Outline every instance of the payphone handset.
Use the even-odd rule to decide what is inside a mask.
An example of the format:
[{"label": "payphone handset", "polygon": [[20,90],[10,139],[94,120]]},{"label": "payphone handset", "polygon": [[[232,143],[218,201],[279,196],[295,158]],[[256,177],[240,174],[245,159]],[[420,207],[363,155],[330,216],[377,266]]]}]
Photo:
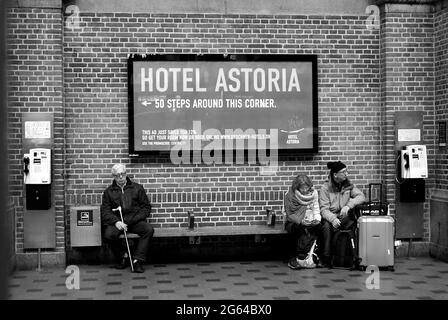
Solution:
[{"label": "payphone handset", "polygon": [[24,154],[24,165],[25,163],[24,174],[25,172],[24,178],[25,184],[51,184],[51,150],[43,148],[30,149],[29,154]]},{"label": "payphone handset", "polygon": [[426,178],[428,177],[426,146],[424,145],[411,145],[403,147],[401,151],[401,177],[405,179]]}]

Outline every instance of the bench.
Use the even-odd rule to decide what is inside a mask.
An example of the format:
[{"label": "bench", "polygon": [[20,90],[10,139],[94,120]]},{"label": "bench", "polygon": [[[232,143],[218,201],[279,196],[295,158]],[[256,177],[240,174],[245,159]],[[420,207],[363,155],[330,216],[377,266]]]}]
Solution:
[{"label": "bench", "polygon": [[159,228],[155,229],[154,237],[173,237],[196,236],[230,235],[237,235],[260,234],[260,235],[284,233],[283,225],[278,224],[272,227],[265,225],[250,225],[228,226],[206,227],[198,227],[192,230],[188,229],[172,228]]},{"label": "bench", "polygon": [[[252,235],[258,237],[262,235],[283,234],[287,232],[284,227],[285,215],[283,215],[283,222],[280,224],[278,223],[273,226],[268,226],[267,224],[245,225],[219,226],[209,226],[197,227],[193,229],[175,227],[175,228],[168,227],[166,228],[154,228],[154,237],[164,238],[165,237],[190,237],[190,243],[199,243],[193,240],[201,236],[221,236]],[[138,239],[139,235],[132,233],[127,233],[128,239]],[[124,239],[124,233],[119,237]]]},{"label": "bench", "polygon": [[[282,217],[282,223],[278,225],[278,223],[273,226],[268,226],[267,224],[245,225],[221,226],[213,226],[197,227],[193,229],[174,227],[176,228],[154,228],[154,237],[190,237],[190,243],[200,243],[196,239],[201,236],[225,236],[227,235],[231,236],[238,235],[255,235],[256,239],[262,235],[283,234],[288,233],[285,229],[286,217],[285,205],[286,193],[284,195],[281,213]],[[138,239],[139,235],[132,233],[127,233],[128,239]],[[124,233],[119,237],[124,240]]]},{"label": "bench", "polygon": [[[272,227],[265,225],[252,225],[230,226],[204,227],[198,227],[194,229],[168,228],[154,228],[154,237],[188,237],[211,236],[223,236],[227,235],[231,236],[238,235],[260,235],[281,234],[286,233],[283,224],[278,224]],[[128,239],[138,239],[139,237],[137,234],[128,232],[127,235]],[[120,234],[119,238],[124,239],[124,234]]]}]

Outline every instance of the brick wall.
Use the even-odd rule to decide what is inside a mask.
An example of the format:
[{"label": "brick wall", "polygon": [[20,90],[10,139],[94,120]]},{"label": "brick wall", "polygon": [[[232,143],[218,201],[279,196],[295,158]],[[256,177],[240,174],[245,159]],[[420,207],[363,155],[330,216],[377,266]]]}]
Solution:
[{"label": "brick wall", "polygon": [[[293,177],[300,172],[309,173],[316,186],[321,187],[327,176],[326,162],[338,159],[348,164],[351,179],[367,193],[367,183],[382,181],[387,185],[387,202],[395,202],[395,158],[393,117],[395,111],[416,110],[425,112],[423,142],[427,145],[430,173],[426,187],[447,187],[447,172],[446,155],[435,149],[434,105],[436,105],[437,119],[446,118],[446,64],[446,9],[435,14],[431,12],[382,12],[381,29],[366,28],[367,14],[317,14],[297,15],[279,14],[145,13],[81,11],[78,21],[60,9],[38,8],[12,8],[8,12],[9,104],[10,184],[12,198],[17,209],[16,249],[23,252],[23,191],[21,157],[21,113],[30,111],[55,112],[55,137],[54,172],[57,224],[57,250],[62,251],[69,242],[69,207],[77,205],[100,205],[103,188],[111,183],[110,168],[116,162],[126,162],[129,174],[146,188],[153,204],[153,223],[162,226],[186,226],[186,210],[194,209],[197,222],[204,225],[263,223],[265,206],[280,210],[283,193],[287,190]],[[129,159],[128,151],[127,56],[131,53],[177,53],[318,54],[319,153],[310,155],[290,155],[279,158],[279,170],[274,176],[261,176],[259,165],[171,165],[168,156]]]},{"label": "brick wall", "polygon": [[[448,121],[448,5],[442,10],[438,11],[435,15],[434,19],[435,29],[435,67],[436,71],[435,76],[436,77],[435,112],[436,121]],[[448,190],[448,147],[438,148],[436,139],[436,188],[441,189]]]},{"label": "brick wall", "polygon": [[[308,172],[319,187],[327,176],[326,161],[340,159],[348,164],[353,181],[364,189],[368,182],[379,180],[379,146],[380,119],[379,110],[379,30],[368,30],[365,25],[366,16],[329,16],[180,14],[80,13],[79,29],[64,29],[64,57],[67,159],[67,176],[66,205],[100,204],[100,195],[105,186],[111,182],[110,168],[113,163],[122,161],[128,164],[130,174],[145,186],[154,205],[153,222],[165,226],[186,226],[186,211],[193,208],[199,225],[248,224],[264,222],[264,210],[267,205],[280,210],[282,196],[298,172]],[[196,165],[171,165],[168,158],[133,160],[128,159],[127,76],[126,62],[128,53],[199,53],[318,54],[319,102],[319,153],[315,155],[296,155],[280,158],[280,170],[273,176],[261,176],[257,165],[214,166]]]},{"label": "brick wall", "polygon": [[[396,195],[395,184],[396,168],[395,123],[395,112],[400,111],[423,111],[423,121],[422,144],[426,144],[427,150],[429,175],[426,181],[426,190],[430,190],[434,187],[435,157],[434,141],[435,137],[434,114],[434,71],[434,31],[433,12],[409,12],[407,6],[398,6],[389,12],[383,14],[381,24],[381,57],[383,66],[381,83],[382,87],[383,131],[383,140],[385,152],[384,167],[388,201],[391,202],[393,211]],[[426,201],[424,215],[424,238],[429,239],[429,203]]]},{"label": "brick wall", "polygon": [[22,149],[22,114],[29,112],[54,112],[53,180],[52,185],[55,199],[56,221],[56,251],[65,251],[64,198],[64,181],[63,177],[64,165],[64,118],[62,74],[62,15],[60,9],[38,8],[10,8],[7,13],[8,69],[8,96],[9,114],[8,119],[9,175],[10,197],[16,207],[16,252],[23,252],[24,239],[23,220],[23,198],[24,194],[23,175],[23,155],[26,151]]}]

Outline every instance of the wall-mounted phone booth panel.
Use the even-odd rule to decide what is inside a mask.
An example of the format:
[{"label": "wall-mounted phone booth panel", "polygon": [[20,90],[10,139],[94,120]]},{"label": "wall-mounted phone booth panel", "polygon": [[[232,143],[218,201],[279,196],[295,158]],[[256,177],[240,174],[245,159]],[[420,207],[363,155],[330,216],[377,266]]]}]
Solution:
[{"label": "wall-mounted phone booth panel", "polygon": [[398,185],[399,201],[403,203],[417,203],[421,202],[422,203],[426,201],[425,194],[425,179],[405,179],[402,183]]},{"label": "wall-mounted phone booth panel", "polygon": [[54,208],[50,208],[49,210],[25,210],[24,217],[24,247],[28,249],[51,248],[55,248],[55,215]]},{"label": "wall-mounted phone booth panel", "polygon": [[26,198],[26,210],[47,210],[51,208],[51,185],[34,185],[28,184],[25,186]]},{"label": "wall-mounted phone booth panel", "polygon": [[426,148],[423,141],[423,112],[419,111],[397,111],[395,114],[395,147],[397,159],[395,171],[396,179],[395,197],[396,201],[395,211],[396,221],[396,238],[400,239],[423,238],[423,222],[424,204],[426,196],[424,179],[428,175]]},{"label": "wall-mounted phone booth panel", "polygon": [[52,153],[54,141],[53,125],[54,121],[54,117],[53,113],[40,113],[30,112],[22,114],[22,139],[24,190],[23,205],[24,215],[24,248],[55,248],[56,244],[56,228],[55,219],[54,196],[52,180]]}]

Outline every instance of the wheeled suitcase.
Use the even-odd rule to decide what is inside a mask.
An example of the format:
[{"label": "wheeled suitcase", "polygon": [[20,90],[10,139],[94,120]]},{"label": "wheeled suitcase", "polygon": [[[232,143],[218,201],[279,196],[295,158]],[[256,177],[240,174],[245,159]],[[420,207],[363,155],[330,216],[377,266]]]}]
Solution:
[{"label": "wheeled suitcase", "polygon": [[392,271],[394,271],[394,235],[395,230],[394,219],[390,216],[361,216],[358,220],[358,255],[360,259],[360,268],[365,270],[367,266],[373,265],[378,267],[387,268]]}]

